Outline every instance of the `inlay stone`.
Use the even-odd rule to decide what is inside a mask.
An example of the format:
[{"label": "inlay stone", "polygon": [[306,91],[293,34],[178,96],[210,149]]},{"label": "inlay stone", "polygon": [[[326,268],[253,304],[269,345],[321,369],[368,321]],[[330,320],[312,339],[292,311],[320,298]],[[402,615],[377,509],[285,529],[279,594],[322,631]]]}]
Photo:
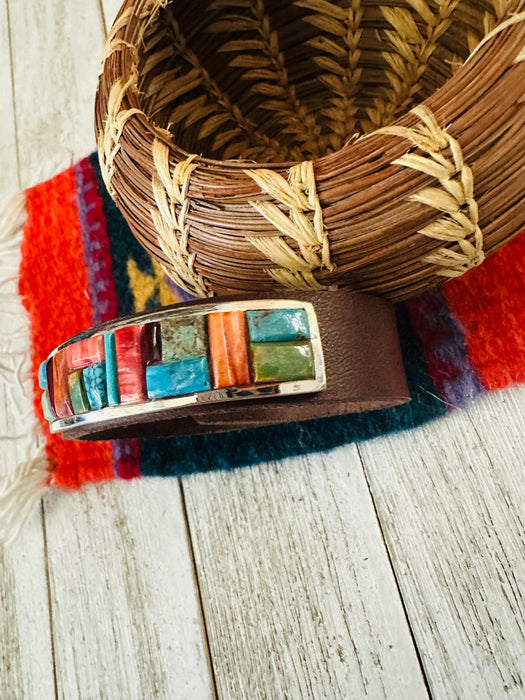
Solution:
[{"label": "inlay stone", "polygon": [[108,406],[106,379],[106,366],[105,361],[87,367],[83,371],[83,380],[88,401],[92,410],[99,410]]},{"label": "inlay stone", "polygon": [[69,395],[69,385],[68,380],[69,370],[65,351],[61,350],[53,356],[52,370],[53,374],[53,388],[52,392],[53,406],[56,414],[60,419],[74,415],[73,409]]},{"label": "inlay stone", "polygon": [[43,361],[39,367],[38,376],[39,386],[44,392],[48,388],[47,369],[47,361]]},{"label": "inlay stone", "polygon": [[154,364],[162,362],[161,334],[160,327],[160,323],[150,323],[145,325],[146,360],[145,362]]},{"label": "inlay stone", "polygon": [[52,412],[55,417],[57,417],[56,412],[54,408],[54,397],[53,374],[53,359],[52,357],[47,360],[46,366],[46,374],[47,390],[49,398],[50,406]]},{"label": "inlay stone", "polygon": [[118,378],[116,356],[115,339],[113,333],[108,333],[104,335],[104,342],[106,369],[106,381],[107,389],[108,405],[113,406],[118,405],[119,401]]},{"label": "inlay stone", "polygon": [[82,369],[93,364],[104,360],[104,340],[102,335],[90,337],[67,346],[65,350],[69,369]]},{"label": "inlay stone", "polygon": [[191,359],[159,365],[149,365],[146,370],[146,375],[148,395],[150,399],[156,399],[176,396],[206,391],[210,389],[208,363],[206,357]]},{"label": "inlay stone", "polygon": [[246,339],[247,331],[244,312],[239,311],[220,313],[213,313],[208,315],[208,327],[213,383],[213,388],[220,388],[234,386],[240,386],[250,383],[250,372]]},{"label": "inlay stone", "polygon": [[42,395],[42,407],[44,416],[49,422],[53,422],[55,420],[55,416],[52,409],[49,394],[46,390]]},{"label": "inlay stone", "polygon": [[274,343],[252,344],[254,383],[298,381],[310,379],[314,379],[315,375],[314,359],[311,344],[306,342],[300,343]]},{"label": "inlay stone", "polygon": [[205,316],[191,317],[183,317],[185,316],[160,320],[160,325],[161,329],[162,355],[162,361],[165,363],[175,360],[184,360],[192,358],[205,357],[207,352],[206,329]]},{"label": "inlay stone", "polygon": [[68,377],[69,389],[69,393],[73,409],[75,414],[81,414],[90,411],[90,404],[87,397],[84,385],[82,369],[77,371],[70,373]]},{"label": "inlay stone", "polygon": [[310,337],[310,332],[307,313],[304,309],[277,309],[273,310],[257,310],[247,311],[246,313],[251,341],[254,343],[275,342],[289,342],[297,340],[308,340]]},{"label": "inlay stone", "polygon": [[120,400],[121,404],[141,402],[147,399],[146,378],[146,338],[143,324],[116,329],[114,333]]}]

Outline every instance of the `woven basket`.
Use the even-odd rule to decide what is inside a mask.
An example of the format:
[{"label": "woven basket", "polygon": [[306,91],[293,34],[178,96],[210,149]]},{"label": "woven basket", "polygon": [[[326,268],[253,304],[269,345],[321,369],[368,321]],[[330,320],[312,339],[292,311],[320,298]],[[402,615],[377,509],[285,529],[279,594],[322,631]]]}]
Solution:
[{"label": "woven basket", "polygon": [[199,296],[236,291],[264,291],[281,287],[312,289],[347,287],[401,300],[470,270],[525,225],[525,0],[248,0],[126,0],[108,38],[96,104],[96,129],[102,169],[108,188],[139,240],[158,259],[179,286]]}]

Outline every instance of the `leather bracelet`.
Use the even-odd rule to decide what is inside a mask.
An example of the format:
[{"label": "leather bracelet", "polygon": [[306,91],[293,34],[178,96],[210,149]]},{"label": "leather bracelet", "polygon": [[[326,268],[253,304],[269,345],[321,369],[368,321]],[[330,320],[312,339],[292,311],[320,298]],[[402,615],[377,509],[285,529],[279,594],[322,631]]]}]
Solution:
[{"label": "leather bracelet", "polygon": [[150,437],[217,432],[311,419],[393,406],[410,401],[400,350],[394,309],[389,301],[344,290],[318,293],[287,292],[246,297],[226,297],[186,302],[106,323],[77,335],[52,352],[39,371],[43,408],[51,430],[69,439],[108,439],[126,437]]}]

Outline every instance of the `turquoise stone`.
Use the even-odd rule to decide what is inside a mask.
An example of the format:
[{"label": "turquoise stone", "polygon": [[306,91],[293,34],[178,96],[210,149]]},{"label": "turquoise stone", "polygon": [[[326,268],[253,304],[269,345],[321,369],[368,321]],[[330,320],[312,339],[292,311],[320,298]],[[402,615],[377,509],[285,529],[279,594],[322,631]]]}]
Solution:
[{"label": "turquoise stone", "polygon": [[44,416],[49,422],[53,422],[56,418],[52,410],[50,399],[49,395],[47,391],[45,391],[42,396],[42,407]]},{"label": "turquoise stone", "polygon": [[210,390],[208,363],[206,357],[186,360],[160,365],[151,365],[146,368],[146,379],[149,399],[156,399],[196,393]]},{"label": "turquoise stone", "polygon": [[48,388],[47,371],[47,360],[42,362],[39,368],[38,375],[39,386],[42,390],[46,390]]},{"label": "turquoise stone", "polygon": [[90,409],[90,404],[85,389],[83,380],[82,369],[69,374],[68,378],[69,386],[69,393],[73,410],[75,414],[80,414],[88,412]]},{"label": "turquoise stone", "polygon": [[184,317],[163,319],[160,323],[161,329],[162,361],[165,363],[175,360],[184,360],[192,358],[198,358],[206,356],[207,350],[207,341],[206,324],[204,316],[192,317]]},{"label": "turquoise stone", "polygon": [[251,345],[254,377],[255,383],[298,381],[315,378],[315,371],[313,354],[311,345],[307,342],[299,343],[273,343],[255,344]]},{"label": "turquoise stone", "polygon": [[106,380],[106,362],[99,362],[83,370],[83,379],[86,392],[89,403],[92,410],[98,410],[107,406],[108,402]]},{"label": "turquoise stone", "polygon": [[118,378],[116,356],[115,339],[112,333],[104,334],[104,342],[106,369],[106,382],[108,403],[111,407],[119,404]]},{"label": "turquoise stone", "polygon": [[255,310],[246,312],[250,336],[252,343],[281,342],[279,343],[289,342],[297,340],[308,340],[310,337],[310,332],[307,313],[304,309],[277,309],[273,310]]}]

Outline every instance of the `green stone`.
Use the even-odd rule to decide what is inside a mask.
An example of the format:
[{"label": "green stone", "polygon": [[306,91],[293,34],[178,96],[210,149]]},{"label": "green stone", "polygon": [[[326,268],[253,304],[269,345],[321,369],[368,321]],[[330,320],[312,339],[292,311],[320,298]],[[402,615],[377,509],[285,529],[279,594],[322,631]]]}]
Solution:
[{"label": "green stone", "polygon": [[74,413],[78,415],[90,411],[90,405],[85,390],[82,370],[79,370],[68,375],[69,393]]},{"label": "green stone", "polygon": [[42,405],[44,417],[50,422],[53,422],[56,418],[52,410],[48,391],[45,391],[42,396]]},{"label": "green stone", "polygon": [[253,363],[254,383],[282,382],[306,380],[315,378],[314,358],[311,344],[307,342],[298,343],[291,342],[287,343],[275,343],[251,344]]},{"label": "green stone", "polygon": [[171,362],[175,360],[183,360],[194,358],[205,357],[207,352],[206,331],[205,319],[202,315],[198,317],[185,317],[164,319],[160,321],[161,331],[162,357],[163,363]]}]

